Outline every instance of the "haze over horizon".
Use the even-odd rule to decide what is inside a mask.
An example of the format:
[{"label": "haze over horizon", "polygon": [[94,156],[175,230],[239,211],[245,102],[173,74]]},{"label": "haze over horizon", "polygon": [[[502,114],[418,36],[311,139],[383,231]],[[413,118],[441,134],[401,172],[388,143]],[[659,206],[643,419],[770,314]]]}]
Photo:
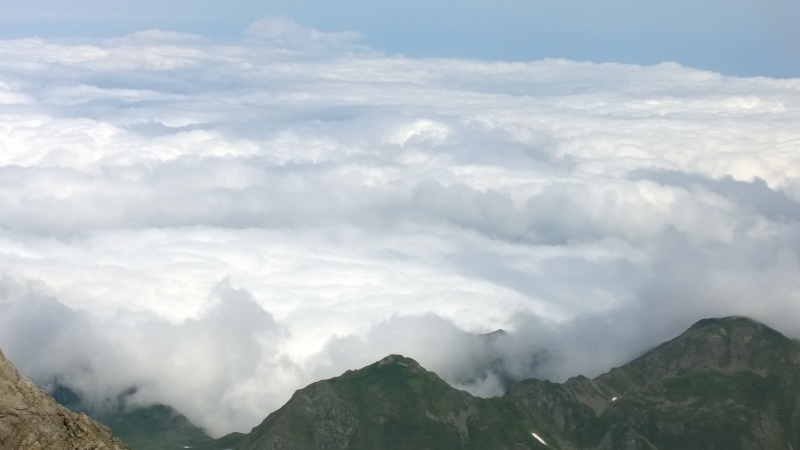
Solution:
[{"label": "haze over horizon", "polygon": [[[457,386],[485,396],[502,393],[498,371],[517,377],[563,378],[606,371],[706,317],[747,315],[798,338],[800,238],[800,78],[768,78],[789,68],[748,59],[742,73],[768,76],[738,77],[658,59],[618,62],[575,62],[566,57],[515,60],[498,51],[464,57],[457,48],[417,58],[411,41],[406,57],[373,42],[368,30],[346,27],[323,31],[280,11],[234,32],[203,29],[191,13],[183,27],[168,13],[158,27],[122,15],[105,31],[86,9],[76,9],[74,23],[63,9],[43,18],[12,4],[2,21],[19,24],[0,43],[0,349],[38,384],[64,383],[98,404],[136,385],[135,403],[169,403],[215,435],[249,429],[307,383],[368,364],[390,353],[406,354]],[[512,333],[489,343],[476,335],[500,328]],[[241,22],[250,10],[219,19],[225,27]],[[75,23],[94,22],[82,38]],[[44,34],[34,23],[63,27]],[[109,12],[98,2],[95,14],[102,19]],[[719,68],[737,58],[721,54]]]}]

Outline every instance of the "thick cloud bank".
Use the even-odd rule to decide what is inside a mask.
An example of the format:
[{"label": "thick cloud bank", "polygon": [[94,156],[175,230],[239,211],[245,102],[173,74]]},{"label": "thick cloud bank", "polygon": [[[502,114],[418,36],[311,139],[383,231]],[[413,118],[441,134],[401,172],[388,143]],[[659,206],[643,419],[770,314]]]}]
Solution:
[{"label": "thick cloud bank", "polygon": [[[603,372],[706,316],[749,314],[798,337],[800,308],[800,80],[729,78],[668,63],[649,67],[550,60],[520,63],[405,58],[374,53],[353,33],[321,33],[278,17],[252,25],[240,42],[219,42],[191,35],[150,30],[111,40],[47,41],[35,38],[0,42],[0,346],[23,371],[43,385],[57,382],[73,388],[99,407],[134,385],[136,403],[168,402],[214,434],[248,429],[285,401],[296,388],[397,352],[413,357],[451,382],[483,395],[498,395],[509,380],[533,375],[554,378]],[[502,327],[509,333],[478,336]]]}]

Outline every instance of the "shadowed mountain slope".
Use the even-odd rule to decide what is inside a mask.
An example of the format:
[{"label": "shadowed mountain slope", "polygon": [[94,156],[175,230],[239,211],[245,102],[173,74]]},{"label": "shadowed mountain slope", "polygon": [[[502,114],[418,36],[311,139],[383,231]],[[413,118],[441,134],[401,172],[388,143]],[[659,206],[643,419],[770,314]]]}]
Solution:
[{"label": "shadowed mountain slope", "polygon": [[188,448],[196,448],[213,440],[200,428],[195,426],[184,416],[172,407],[161,404],[142,406],[131,404],[130,397],[138,391],[135,387],[131,387],[114,398],[108,398],[100,408],[85,403],[80,394],[54,379],[47,387],[49,393],[58,403],[72,411],[83,412],[109,427],[114,435],[123,440],[133,450],[174,450]]}]

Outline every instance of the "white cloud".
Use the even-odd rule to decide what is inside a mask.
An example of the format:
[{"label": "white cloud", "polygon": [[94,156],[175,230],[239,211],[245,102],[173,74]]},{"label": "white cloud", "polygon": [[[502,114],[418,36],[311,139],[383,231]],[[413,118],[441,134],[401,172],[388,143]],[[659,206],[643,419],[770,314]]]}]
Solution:
[{"label": "white cloud", "polygon": [[245,31],[245,35],[252,39],[262,39],[273,45],[298,49],[310,46],[332,44],[348,44],[356,42],[362,39],[361,34],[356,32],[324,32],[297,24],[292,20],[285,17],[274,16],[262,19],[249,26]]},{"label": "white cloud", "polygon": [[[282,18],[257,22],[240,43],[222,43],[192,35],[150,31],[114,39],[59,42],[33,39],[0,42],[0,275],[0,346],[27,373],[44,384],[56,376],[99,400],[136,384],[138,402],[166,401],[215,433],[248,429],[305,383],[365,364],[390,352],[407,353],[457,385],[485,395],[499,392],[507,379],[537,375],[559,379],[582,372],[591,375],[619,363],[703,317],[746,313],[800,336],[792,317],[799,312],[797,271],[800,237],[800,80],[730,78],[669,63],[648,67],[549,60],[520,63],[388,57],[359,46],[358,36],[307,29]],[[474,335],[499,328],[511,332],[490,342]],[[193,385],[183,375],[193,366]]]}]

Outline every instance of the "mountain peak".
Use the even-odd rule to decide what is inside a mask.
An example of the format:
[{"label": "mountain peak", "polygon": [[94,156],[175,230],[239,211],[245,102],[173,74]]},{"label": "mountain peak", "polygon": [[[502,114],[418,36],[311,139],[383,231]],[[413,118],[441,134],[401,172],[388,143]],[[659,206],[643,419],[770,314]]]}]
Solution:
[{"label": "mountain peak", "polygon": [[759,374],[777,372],[783,372],[786,368],[800,363],[800,346],[779,332],[757,321],[741,316],[705,319],[697,322],[679,336],[654,348],[625,366],[615,369],[600,377],[606,382],[626,390],[635,385],[641,387],[656,384],[684,373],[694,371],[715,371],[726,374],[751,372]]},{"label": "mountain peak", "polygon": [[715,326],[720,326],[726,328],[733,326],[765,327],[766,326],[762,323],[753,319],[743,316],[735,316],[730,316],[718,318],[708,318],[699,320],[689,328],[690,330],[695,329],[702,329]]},{"label": "mountain peak", "polygon": [[769,358],[765,358],[765,354],[777,357],[775,350],[798,350],[796,343],[778,331],[758,321],[742,316],[730,316],[721,318],[705,319],[699,321],[678,337],[661,346],[665,346],[675,341],[684,343],[695,341],[713,342],[716,347],[725,347],[732,361],[745,355],[750,362],[757,360],[767,363]]},{"label": "mountain peak", "polygon": [[416,361],[411,358],[396,354],[390,354],[376,363],[380,366],[390,364],[394,364],[406,367],[411,366],[418,367],[422,367]]},{"label": "mountain peak", "polygon": [[247,450],[315,448],[336,449],[493,449],[504,450],[552,448],[574,450],[722,448],[733,450],[800,448],[800,346],[764,324],[747,318],[735,316],[701,320],[677,337],[658,346],[633,361],[593,379],[577,376],[562,384],[534,379],[521,380],[504,397],[479,398],[454,388],[410,358],[394,353],[372,364],[331,379],[316,382],[296,392],[286,404],[245,435],[232,435],[203,448]]}]

